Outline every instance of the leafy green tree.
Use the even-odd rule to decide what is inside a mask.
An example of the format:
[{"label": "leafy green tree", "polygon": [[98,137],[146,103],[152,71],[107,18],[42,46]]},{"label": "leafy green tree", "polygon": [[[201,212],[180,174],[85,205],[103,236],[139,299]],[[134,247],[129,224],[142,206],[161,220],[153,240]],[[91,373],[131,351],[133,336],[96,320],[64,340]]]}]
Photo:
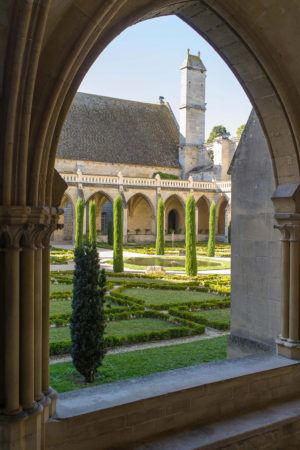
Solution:
[{"label": "leafy green tree", "polygon": [[216,206],[214,200],[211,204],[210,208],[209,225],[209,236],[208,245],[207,256],[211,257],[215,256],[215,244],[216,224]]},{"label": "leafy green tree", "polygon": [[230,135],[230,131],[229,133],[226,128],[222,125],[217,125],[219,126],[214,126],[212,130],[208,139],[207,138],[207,143],[211,143],[216,137],[222,137],[226,139],[228,139]]},{"label": "leafy green tree", "polygon": [[114,272],[121,272],[124,270],[123,259],[123,204],[121,195],[117,195],[114,201],[113,210],[113,217],[114,221],[113,226],[113,234],[114,238],[113,243],[113,268]]},{"label": "leafy green tree", "polygon": [[245,128],[246,124],[243,124],[239,127],[238,128],[236,132],[236,136],[239,140],[240,139],[243,132]]},{"label": "leafy green tree", "polygon": [[186,257],[185,264],[186,274],[189,276],[193,276],[197,275],[197,268],[196,245],[196,235],[195,200],[193,194],[189,194],[186,204],[186,215],[185,219],[186,233]]},{"label": "leafy green tree", "polygon": [[75,248],[80,247],[82,247],[83,243],[83,227],[84,213],[85,203],[83,199],[82,198],[78,198],[76,205],[76,223],[75,244]]},{"label": "leafy green tree", "polygon": [[70,320],[71,342],[71,347],[70,351],[74,366],[85,378],[85,381],[89,383],[93,382],[98,367],[100,366],[106,351],[106,347],[104,338],[105,322],[104,308],[106,279],[104,269],[100,273],[99,259],[96,246],[88,242],[82,246],[77,246],[74,253],[75,267],[73,279],[73,288],[72,315]]},{"label": "leafy green tree", "polygon": [[96,219],[96,203],[94,200],[89,202],[89,240],[91,244],[96,246],[97,238]]},{"label": "leafy green tree", "polygon": [[165,245],[164,238],[164,213],[165,209],[163,201],[160,197],[158,201],[157,214],[157,226],[156,247],[156,254],[159,255],[164,255],[164,249]]}]

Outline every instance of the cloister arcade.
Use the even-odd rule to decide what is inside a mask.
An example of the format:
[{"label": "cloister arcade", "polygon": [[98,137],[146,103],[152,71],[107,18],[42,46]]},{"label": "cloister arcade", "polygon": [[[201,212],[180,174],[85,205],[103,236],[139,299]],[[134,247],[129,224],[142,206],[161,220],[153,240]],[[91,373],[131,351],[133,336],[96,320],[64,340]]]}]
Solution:
[{"label": "cloister arcade", "polygon": [[[76,206],[76,196],[83,196],[86,202],[84,226],[84,233],[88,233],[88,205],[90,200],[95,200],[97,209],[97,219],[98,241],[107,243],[107,230],[108,222],[112,220],[113,200],[119,191],[106,189],[96,190],[92,194],[90,188],[83,188],[80,192],[76,192],[75,188],[70,186],[64,196],[60,207],[64,210],[64,214],[60,216],[59,223],[66,225],[66,231],[58,230],[54,232],[53,241],[74,240],[75,236]],[[123,234],[124,242],[130,241],[143,242],[154,242],[156,235],[156,209],[159,196],[151,189],[138,192],[135,188],[132,192],[120,192],[123,198]],[[209,210],[211,202],[215,201],[217,208],[217,219],[218,227],[216,227],[217,237],[220,241],[227,241],[228,227],[230,220],[230,213],[229,200],[230,192],[227,191],[226,198],[224,193],[210,192],[205,194],[194,193],[197,211],[196,218],[197,240],[207,239],[209,224]],[[185,232],[185,206],[187,195],[185,191],[173,193],[169,191],[162,194],[165,206],[165,236],[167,240],[171,239],[173,230],[177,240],[183,240]],[[71,228],[70,221],[73,220]]]},{"label": "cloister arcade", "polygon": [[[298,2],[281,0],[207,0],[203,1],[127,0],[106,2],[99,0],[34,1],[0,0],[1,28],[0,67],[1,79],[0,234],[1,247],[0,258],[0,405],[1,409],[0,446],[4,449],[71,449],[130,446],[161,433],[174,432],[182,428],[242,415],[245,411],[258,411],[276,403],[299,398],[299,364],[291,359],[300,360],[299,275],[299,213],[300,84],[299,35],[300,7]],[[61,200],[67,185],[54,170],[56,149],[65,116],[83,77],[97,56],[119,33],[136,22],[166,14],[175,14],[194,28],[217,50],[240,81],[257,113],[270,150],[276,189],[272,197],[275,215],[282,238],[282,272],[276,274],[281,280],[281,336],[276,340],[278,352],[287,359],[273,357],[251,371],[251,363],[235,361],[223,363],[220,371],[228,376],[219,383],[199,385],[199,379],[191,378],[191,371],[184,372],[191,384],[173,385],[173,390],[157,381],[155,389],[143,397],[122,397],[122,401],[106,409],[102,405],[84,412],[55,416],[57,394],[49,387],[49,240],[58,223]],[[296,410],[289,409],[290,415],[285,428],[259,429],[254,445],[248,433],[243,434],[243,448],[262,444],[267,448],[293,448],[283,442],[296,442],[299,426]],[[252,423],[252,437],[259,426]],[[204,391],[208,393],[203,404]]]}]

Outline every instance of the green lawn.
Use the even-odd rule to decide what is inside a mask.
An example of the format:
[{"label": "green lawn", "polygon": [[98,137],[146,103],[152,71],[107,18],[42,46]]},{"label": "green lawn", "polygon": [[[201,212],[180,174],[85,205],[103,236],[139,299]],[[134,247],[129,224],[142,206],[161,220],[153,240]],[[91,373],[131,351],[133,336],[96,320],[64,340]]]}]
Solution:
[{"label": "green lawn", "polygon": [[[119,337],[142,332],[160,331],[177,326],[166,321],[157,319],[142,318],[138,319],[126,320],[109,322],[106,324],[105,335],[115,335]],[[57,328],[50,328],[50,341],[52,342],[64,340],[70,340],[70,331],[69,327],[61,327]]]},{"label": "green lawn", "polygon": [[53,300],[51,301],[50,302],[50,315],[57,314],[67,313],[71,313],[72,311],[71,304],[71,300]]},{"label": "green lawn", "polygon": [[122,291],[122,294],[134,297],[140,299],[145,300],[146,304],[159,304],[166,303],[170,304],[180,302],[184,303],[185,302],[195,301],[206,300],[213,298],[218,298],[222,299],[223,297],[219,295],[211,293],[194,291],[190,290],[191,291],[162,290],[156,289],[130,288],[128,288]]},{"label": "green lawn", "polygon": [[65,291],[72,292],[73,286],[72,284],[55,284],[51,283],[50,286],[50,294],[54,292],[61,291]]},{"label": "green lawn", "polygon": [[82,377],[74,368],[71,362],[67,363],[59,363],[50,365],[50,385],[59,393],[68,391],[131,378],[169,370],[220,360],[226,359],[227,340],[226,336],[189,343],[148,349],[116,354],[106,355],[102,365],[97,374],[94,384],[85,384]]},{"label": "green lawn", "polygon": [[230,308],[225,308],[223,309],[217,309],[207,310],[197,311],[193,312],[194,314],[204,316],[209,320],[215,321],[214,320],[225,322],[223,321],[227,321],[230,322]]}]

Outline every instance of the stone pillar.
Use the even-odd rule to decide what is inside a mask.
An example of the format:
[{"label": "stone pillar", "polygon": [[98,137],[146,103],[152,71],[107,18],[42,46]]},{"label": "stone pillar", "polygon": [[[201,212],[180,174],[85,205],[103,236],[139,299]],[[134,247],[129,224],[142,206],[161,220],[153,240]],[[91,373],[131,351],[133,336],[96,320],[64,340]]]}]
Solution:
[{"label": "stone pillar", "polygon": [[[48,365],[49,351],[48,347],[49,315],[49,241],[58,221],[58,213],[63,211],[56,208],[6,207],[1,206],[0,211],[0,261],[1,265],[0,288],[0,310],[3,329],[0,334],[0,448],[6,449],[21,448],[25,450],[38,450],[43,448],[44,425],[49,416],[55,412],[55,393],[49,388]],[[44,249],[45,232],[47,235],[48,249]]]},{"label": "stone pillar", "polygon": [[153,213],[152,218],[152,231],[151,231],[153,236],[156,236],[157,229],[156,231],[157,225],[157,218]]},{"label": "stone pillar", "polygon": [[20,284],[21,290],[20,301],[21,309],[20,313],[21,321],[20,327],[21,333],[20,373],[21,373],[20,385],[21,393],[21,404],[25,410],[33,408],[35,402],[34,395],[34,278],[35,250],[34,239],[31,226],[27,228],[23,241],[21,256],[21,275]]},{"label": "stone pillar", "polygon": [[224,242],[228,243],[228,234],[229,218],[229,211],[231,207],[230,203],[228,202],[225,209],[225,229],[224,238]]},{"label": "stone pillar", "polygon": [[127,206],[125,209],[123,206],[123,242],[124,244],[127,243],[127,236],[128,218],[128,210]]},{"label": "stone pillar", "polygon": [[274,227],[281,231],[281,246],[282,250],[281,255],[282,260],[281,281],[281,335],[276,339],[278,354],[294,359],[300,359],[300,270],[300,222],[290,222]]}]

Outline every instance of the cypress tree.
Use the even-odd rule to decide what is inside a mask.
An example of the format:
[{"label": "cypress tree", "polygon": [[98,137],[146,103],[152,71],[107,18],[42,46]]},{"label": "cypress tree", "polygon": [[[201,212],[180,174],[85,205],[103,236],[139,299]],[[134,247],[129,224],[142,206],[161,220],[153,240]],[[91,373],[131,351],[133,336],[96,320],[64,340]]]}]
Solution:
[{"label": "cypress tree", "polygon": [[228,243],[232,244],[231,243],[231,220],[228,227]]},{"label": "cypress tree", "polygon": [[114,201],[113,210],[113,217],[114,221],[113,226],[113,235],[114,239],[113,244],[113,268],[114,272],[123,272],[124,268],[123,261],[123,206],[122,197],[119,195],[117,195]]},{"label": "cypress tree", "polygon": [[186,257],[185,264],[186,274],[189,276],[193,276],[197,275],[197,268],[196,245],[196,231],[195,208],[195,200],[193,195],[189,194],[186,204],[186,216],[185,220],[186,230]]},{"label": "cypress tree", "polygon": [[108,243],[109,245],[113,245],[113,223],[111,220],[108,224],[108,237],[107,235]]},{"label": "cypress tree", "polygon": [[165,245],[164,238],[164,211],[165,209],[163,201],[160,197],[158,201],[157,214],[157,226],[156,247],[156,254],[159,255],[164,255],[164,249]]},{"label": "cypress tree", "polygon": [[85,203],[83,199],[82,198],[78,198],[76,206],[76,225],[75,244],[75,248],[80,247],[82,247],[83,243],[83,227],[84,213]]},{"label": "cypress tree", "polygon": [[97,239],[96,220],[96,204],[95,200],[89,202],[89,240],[91,244],[96,246]]},{"label": "cypress tree", "polygon": [[75,368],[85,377],[85,381],[90,383],[93,382],[97,369],[100,366],[106,351],[104,336],[105,325],[104,304],[105,289],[106,279],[104,270],[100,271],[98,252],[96,247],[88,242],[82,246],[75,247],[75,267],[73,279],[73,289],[72,314],[70,322],[71,340],[71,347],[70,351]]},{"label": "cypress tree", "polygon": [[209,225],[209,236],[208,245],[207,256],[211,257],[215,256],[215,244],[216,224],[216,206],[214,200],[211,204],[210,208]]}]

